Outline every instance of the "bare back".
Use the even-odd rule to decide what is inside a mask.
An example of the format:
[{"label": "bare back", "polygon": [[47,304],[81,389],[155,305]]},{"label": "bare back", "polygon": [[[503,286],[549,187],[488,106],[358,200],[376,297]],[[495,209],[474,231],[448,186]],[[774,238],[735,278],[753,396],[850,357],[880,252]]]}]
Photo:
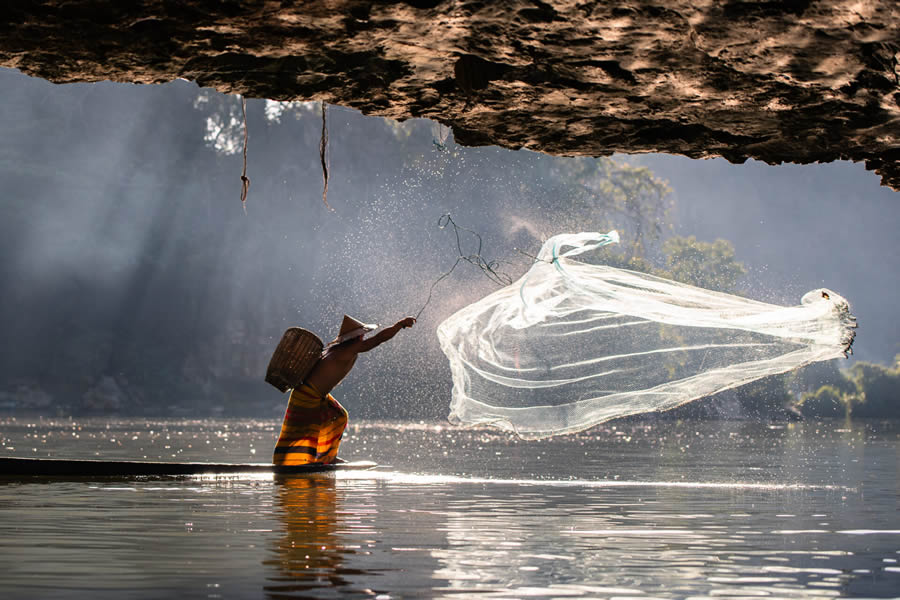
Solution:
[{"label": "bare back", "polygon": [[326,348],[321,357],[305,380],[324,395],[329,393],[343,380],[353,367],[359,354],[359,349],[352,347],[360,345],[359,340]]},{"label": "bare back", "polygon": [[321,358],[306,378],[306,382],[313,386],[324,395],[329,393],[343,380],[353,367],[360,352],[366,352],[393,338],[400,329],[411,327],[415,322],[415,318],[407,317],[368,339],[361,337],[342,343],[328,346],[323,353]]}]

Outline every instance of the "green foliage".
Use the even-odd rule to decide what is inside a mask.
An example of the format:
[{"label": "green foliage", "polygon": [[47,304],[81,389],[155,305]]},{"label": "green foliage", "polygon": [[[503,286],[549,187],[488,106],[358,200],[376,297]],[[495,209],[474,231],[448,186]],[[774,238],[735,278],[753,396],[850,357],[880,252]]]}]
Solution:
[{"label": "green foliage", "polygon": [[620,232],[622,240],[620,248],[624,256],[618,259],[625,265],[636,258],[646,259],[668,226],[668,212],[670,208],[670,189],[666,181],[658,178],[646,167],[637,167],[606,157],[594,158],[554,158],[548,176],[561,184],[556,225],[566,231],[604,231],[615,228]]},{"label": "green foliage", "polygon": [[898,356],[893,367],[886,367],[881,365],[863,362],[856,363],[849,370],[848,377],[855,385],[857,390],[856,401],[852,407],[852,414],[856,417],[887,418],[896,418],[900,417],[900,357]]},{"label": "green foliage", "polygon": [[[805,416],[828,417],[840,417],[848,414],[857,418],[900,418],[900,355],[892,367],[865,362],[858,362],[845,372],[838,372],[838,379],[829,374],[830,382],[820,386],[813,392],[805,392],[796,406]],[[804,377],[802,372],[794,381],[800,380]]]},{"label": "green foliage", "polygon": [[649,258],[633,244],[627,252],[616,253],[614,249],[606,252],[603,257],[603,264],[611,266],[649,273],[706,289],[728,293],[736,293],[739,281],[746,273],[744,266],[735,259],[735,251],[731,242],[721,239],[711,243],[699,241],[693,236],[686,237],[677,236],[667,239],[662,246],[662,251],[665,267],[655,268]]},{"label": "green foliage", "polygon": [[720,239],[712,243],[698,241],[694,236],[669,238],[663,245],[666,267],[664,275],[681,282],[707,289],[731,293],[735,291],[738,280],[747,273],[743,265],[735,260],[734,247],[730,242]]},{"label": "green foliage", "polygon": [[797,370],[791,374],[790,381],[791,388],[798,397],[815,391],[824,386],[830,386],[846,396],[852,396],[856,394],[857,389],[853,381],[849,379],[841,369],[842,358],[829,361],[814,363]]},{"label": "green foliage", "polygon": [[796,406],[805,417],[814,418],[844,418],[850,415],[850,397],[833,385],[824,385],[815,392],[804,394]]}]

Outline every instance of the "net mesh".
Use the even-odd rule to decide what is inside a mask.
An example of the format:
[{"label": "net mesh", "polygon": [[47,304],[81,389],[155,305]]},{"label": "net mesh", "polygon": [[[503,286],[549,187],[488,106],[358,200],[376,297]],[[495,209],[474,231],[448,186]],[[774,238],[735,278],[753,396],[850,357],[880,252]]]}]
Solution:
[{"label": "net mesh", "polygon": [[565,234],[552,237],[543,246],[533,266],[521,279],[458,311],[438,326],[438,338],[451,366],[453,385],[450,421],[461,424],[491,423],[530,439],[579,431],[610,419],[650,411],[662,411],[767,376],[782,373],[810,363],[845,356],[853,340],[855,323],[845,299],[823,288],[806,293],[798,306],[783,307],[695,287],[655,276],[586,262],[583,254],[618,240],[617,232]]}]

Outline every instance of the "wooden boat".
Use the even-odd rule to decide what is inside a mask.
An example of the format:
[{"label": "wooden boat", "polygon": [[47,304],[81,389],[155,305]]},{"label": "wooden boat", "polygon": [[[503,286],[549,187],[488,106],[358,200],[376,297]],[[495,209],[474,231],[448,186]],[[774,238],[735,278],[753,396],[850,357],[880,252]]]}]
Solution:
[{"label": "wooden boat", "polygon": [[375,468],[377,464],[370,461],[361,461],[327,464],[288,466],[275,465],[268,463],[227,463],[94,460],[0,457],[0,477],[9,476],[42,476],[65,477],[90,476],[112,476],[116,477],[145,476],[208,475],[247,473],[297,474],[322,473],[350,470],[365,470]]}]

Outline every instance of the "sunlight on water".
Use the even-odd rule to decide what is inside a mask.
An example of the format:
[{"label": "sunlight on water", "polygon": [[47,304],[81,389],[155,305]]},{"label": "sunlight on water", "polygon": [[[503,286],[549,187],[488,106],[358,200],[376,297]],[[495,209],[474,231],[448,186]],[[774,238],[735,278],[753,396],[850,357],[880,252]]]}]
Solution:
[{"label": "sunlight on water", "polygon": [[[347,459],[373,459],[385,466],[374,470],[300,476],[261,474],[157,478],[0,479],[0,597],[115,598],[160,598],[258,597],[279,598],[688,598],[743,597],[791,598],[892,597],[900,587],[900,530],[896,530],[898,435],[892,427],[803,425],[778,428],[746,423],[697,423],[615,426],[541,442],[524,442],[489,429],[464,430],[430,424],[359,423],[349,431],[341,452]],[[0,429],[5,455],[131,458],[195,460],[243,462],[265,460],[275,434],[272,424],[245,421],[159,422],[136,421],[22,422],[7,420]]]},{"label": "sunlight on water", "polygon": [[406,473],[373,471],[360,473],[356,472],[342,473],[336,476],[345,479],[370,479],[381,480],[399,484],[414,485],[482,484],[551,487],[574,487],[595,488],[632,487],[681,488],[747,490],[755,489],[766,490],[839,490],[856,493],[857,489],[830,485],[822,485],[728,482],[647,481],[601,480],[588,480],[574,479],[560,480],[538,479],[504,479],[432,475],[421,475]]}]

